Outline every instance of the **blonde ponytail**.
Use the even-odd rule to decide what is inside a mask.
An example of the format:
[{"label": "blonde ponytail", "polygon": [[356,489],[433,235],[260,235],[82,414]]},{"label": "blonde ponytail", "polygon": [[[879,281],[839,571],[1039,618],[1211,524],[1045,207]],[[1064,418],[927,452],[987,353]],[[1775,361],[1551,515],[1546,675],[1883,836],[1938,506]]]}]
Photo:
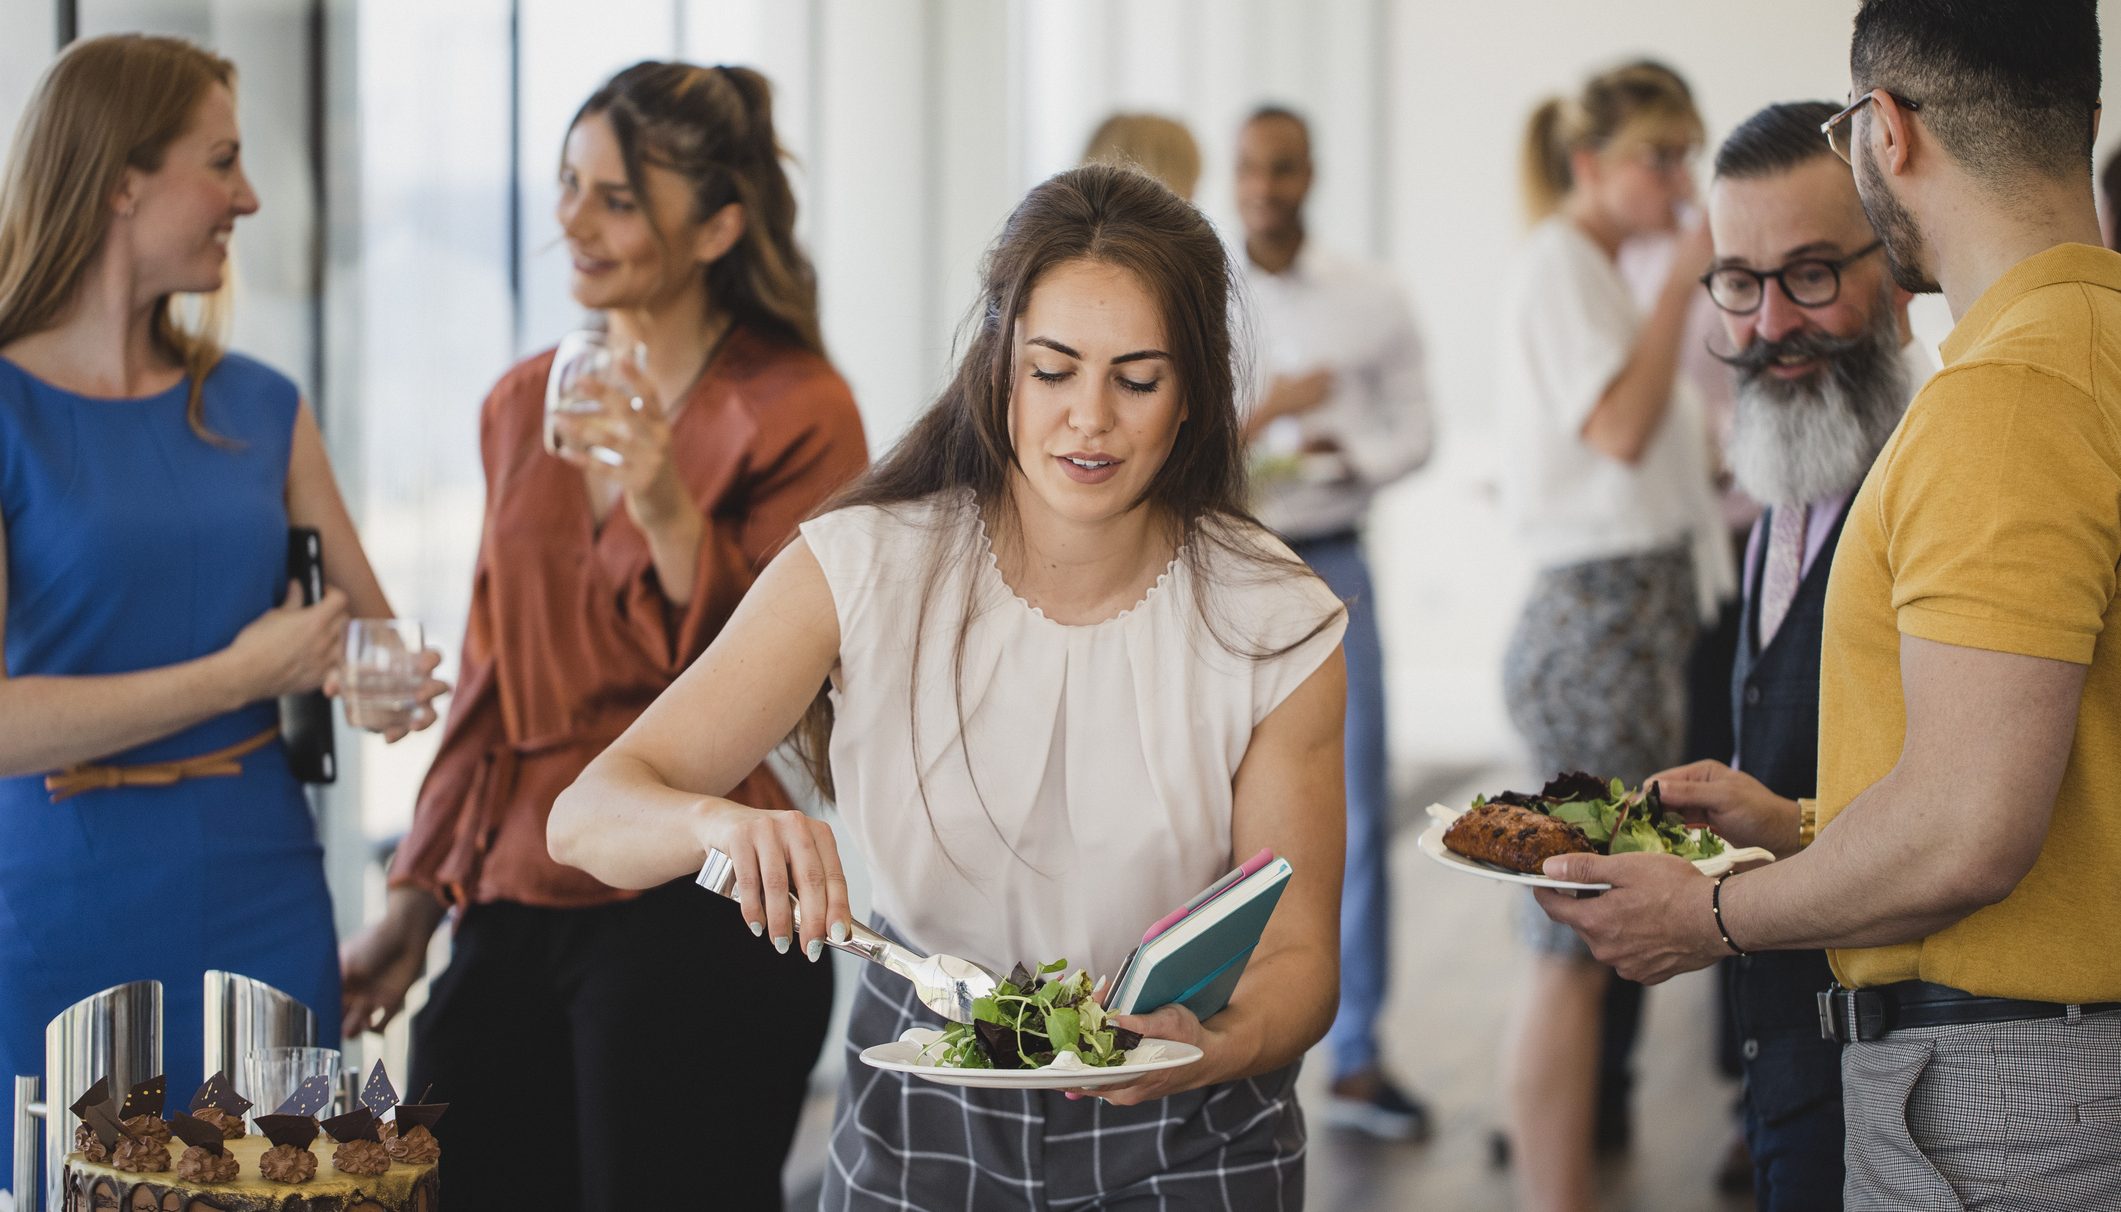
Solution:
[{"label": "blonde ponytail", "polygon": [[1675,125],[1698,143],[1705,130],[1686,82],[1672,69],[1651,61],[1638,61],[1607,70],[1590,78],[1575,98],[1550,98],[1534,110],[1527,123],[1520,166],[1522,200],[1529,222],[1536,224],[1556,213],[1574,186],[1571,158],[1576,151],[1602,148],[1630,126],[1643,119]]},{"label": "blonde ponytail", "polygon": [[1561,134],[1567,102],[1557,96],[1546,100],[1535,110],[1528,121],[1521,152],[1520,179],[1521,199],[1528,223],[1535,224],[1549,217],[1559,209],[1572,184],[1569,160],[1570,150]]}]

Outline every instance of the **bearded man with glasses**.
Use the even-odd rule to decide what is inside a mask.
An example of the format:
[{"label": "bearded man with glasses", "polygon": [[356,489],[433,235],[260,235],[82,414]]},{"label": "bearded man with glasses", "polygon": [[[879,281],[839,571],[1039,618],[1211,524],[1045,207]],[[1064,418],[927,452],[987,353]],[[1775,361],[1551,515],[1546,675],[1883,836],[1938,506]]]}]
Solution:
[{"label": "bearded man with glasses", "polygon": [[2100,92],[2097,16],[2091,0],[1864,0],[1851,44],[1852,105],[1824,125],[1834,149],[1852,159],[1859,196],[1901,288],[1943,292],[1955,319],[1941,370],[1921,389],[1852,503],[1823,604],[1817,797],[1794,801],[1744,773],[1667,784],[1666,799],[1716,823],[1736,842],[1766,842],[1786,857],[1713,882],[1671,855],[1564,856],[1546,874],[1614,888],[1586,901],[1539,893],[1542,906],[1624,974],[1654,982],[1732,954],[1826,948],[1839,985],[1818,1000],[1821,1033],[1840,1044],[1847,1140],[1844,1204],[1853,1209],[2067,1210],[2121,1207],[2121,954],[2112,937],[2121,904],[2121,484],[2121,256],[2102,247],[2090,176]]},{"label": "bearded man with glasses", "polygon": [[[1789,802],[1816,795],[1820,650],[1829,570],[1854,494],[1934,364],[1909,336],[1908,293],[1891,281],[1848,169],[1817,136],[1818,125],[1837,108],[1826,101],[1771,105],[1737,126],[1718,151],[1707,205],[1716,259],[1701,281],[1722,315],[1731,352],[1719,355],[1736,374],[1736,409],[1724,457],[1739,488],[1767,509],[1753,527],[1744,562],[1742,627],[1734,666],[1728,672],[1736,744],[1729,763],[1706,761],[1655,775],[1669,803],[1687,804],[1692,786],[1728,778],[1737,767]],[[1833,982],[1824,951],[1805,950],[1730,957],[1724,965],[1745,1076],[1744,1127],[1758,1212],[1834,1212],[1842,1207],[1844,1129],[1839,1045],[1819,1037],[1815,996]],[[1794,816],[1784,843],[1796,849]]]}]

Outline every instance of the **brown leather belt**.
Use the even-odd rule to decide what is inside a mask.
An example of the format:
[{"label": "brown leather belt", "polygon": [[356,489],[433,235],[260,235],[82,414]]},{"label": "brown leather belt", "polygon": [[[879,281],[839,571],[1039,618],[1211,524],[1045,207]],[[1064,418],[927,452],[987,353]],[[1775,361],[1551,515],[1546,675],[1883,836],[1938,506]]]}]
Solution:
[{"label": "brown leather belt", "polygon": [[207,777],[233,777],[242,774],[241,758],[266,746],[280,737],[277,725],[243,741],[213,752],[179,760],[123,766],[88,763],[46,776],[45,786],[54,804],[86,791],[132,786],[168,786],[187,779]]}]

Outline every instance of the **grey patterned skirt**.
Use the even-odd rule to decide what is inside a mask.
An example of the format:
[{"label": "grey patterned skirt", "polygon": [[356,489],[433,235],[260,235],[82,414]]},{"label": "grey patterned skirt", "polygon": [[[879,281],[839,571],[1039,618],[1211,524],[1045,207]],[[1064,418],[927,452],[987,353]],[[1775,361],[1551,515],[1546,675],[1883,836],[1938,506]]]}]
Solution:
[{"label": "grey patterned skirt", "polygon": [[[1698,626],[1691,558],[1683,548],[1564,566],[1539,572],[1509,644],[1504,664],[1504,690],[1511,720],[1527,742],[1541,778],[1573,769],[1634,784],[1682,759],[1688,706],[1686,667]],[[1550,922],[1527,897],[1524,925],[1528,941],[1543,951],[1588,955],[1574,931]]]},{"label": "grey patterned skirt", "polygon": [[1291,1212],[1303,1206],[1304,1121],[1295,1093],[1297,1066],[1135,1107],[1115,1107],[1095,1098],[1069,1102],[1061,1092],[966,1089],[870,1068],[858,1060],[861,1048],[895,1039],[909,1026],[940,1027],[941,1021],[913,998],[910,984],[874,965],[865,966],[854,999],[847,1036],[847,1072],[838,1101],[820,1211],[1006,1212],[1011,1209],[1203,1212]]}]

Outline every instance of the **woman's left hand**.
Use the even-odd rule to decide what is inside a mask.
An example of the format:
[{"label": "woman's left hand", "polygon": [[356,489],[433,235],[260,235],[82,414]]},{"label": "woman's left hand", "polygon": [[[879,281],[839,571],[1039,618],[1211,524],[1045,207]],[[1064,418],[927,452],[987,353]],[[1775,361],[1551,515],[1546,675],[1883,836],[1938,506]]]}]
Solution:
[{"label": "woman's left hand", "polygon": [[[671,454],[671,430],[659,395],[640,369],[622,358],[612,362],[613,377],[600,382],[598,396],[604,407],[600,414],[557,417],[562,439],[560,458],[617,483],[636,524],[648,531],[695,512],[678,476]],[[615,464],[590,453],[592,445],[610,451],[619,461]]]},{"label": "woman's left hand", "polygon": [[[450,690],[450,684],[433,676],[442,661],[442,654],[432,647],[424,648],[415,659],[415,668],[422,680],[407,725],[386,729],[379,734],[386,743],[395,743],[411,733],[424,730],[437,721],[438,711],[434,704],[436,699]],[[342,686],[339,672],[335,670],[326,677],[322,690],[328,697],[337,698],[341,695]]]},{"label": "woman's left hand", "polygon": [[1225,1080],[1228,1057],[1223,1055],[1222,1037],[1204,1026],[1191,1010],[1180,1004],[1171,1004],[1145,1015],[1115,1015],[1110,1021],[1117,1026],[1139,1033],[1144,1038],[1186,1043],[1202,1049],[1203,1057],[1192,1064],[1150,1072],[1131,1082],[1087,1090],[1069,1091],[1067,1097],[1072,1100],[1088,1097],[1100,1098],[1116,1106],[1133,1106]]}]

